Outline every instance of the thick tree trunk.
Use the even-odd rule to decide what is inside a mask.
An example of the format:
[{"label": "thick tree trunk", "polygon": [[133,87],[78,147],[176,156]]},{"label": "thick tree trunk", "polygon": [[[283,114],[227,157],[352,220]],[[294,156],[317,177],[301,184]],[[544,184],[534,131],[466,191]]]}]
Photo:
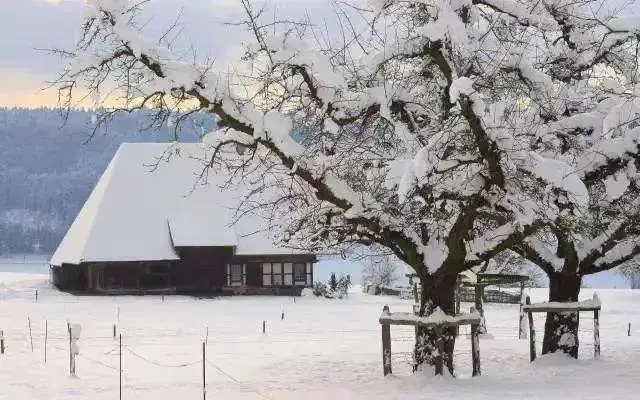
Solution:
[{"label": "thick tree trunk", "polygon": [[[438,307],[447,314],[451,315],[455,315],[455,292],[457,280],[457,275],[444,275],[421,280],[421,300],[420,315],[425,316],[431,314]],[[444,352],[442,355],[437,351],[437,338],[434,330],[421,329],[417,329],[416,346],[414,351],[415,371],[424,364],[431,365],[436,365],[437,357],[442,356],[444,359],[444,363],[451,374],[454,375],[453,353],[455,345],[456,331],[455,327],[448,327],[443,330]]]},{"label": "thick tree trunk", "polygon": [[[569,355],[574,358],[578,358],[579,339],[578,341],[579,313],[575,313],[547,313],[543,343],[542,354],[553,353],[561,351]],[[569,275],[558,273],[554,273],[549,276],[549,301],[564,302],[574,302],[578,301],[581,283],[581,277],[577,275]]]}]

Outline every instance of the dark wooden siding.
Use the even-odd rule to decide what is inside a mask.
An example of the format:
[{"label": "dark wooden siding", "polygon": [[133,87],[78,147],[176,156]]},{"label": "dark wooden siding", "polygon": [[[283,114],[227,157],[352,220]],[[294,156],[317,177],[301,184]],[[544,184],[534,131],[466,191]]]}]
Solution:
[{"label": "dark wooden siding", "polygon": [[180,292],[189,293],[219,292],[226,284],[226,266],[233,254],[233,247],[181,247],[176,249],[181,259],[179,267],[175,269],[173,276],[175,286]]},{"label": "dark wooden siding", "polygon": [[85,291],[88,289],[87,284],[88,284],[87,269],[82,264],[80,265],[63,264],[62,266],[51,266],[51,279],[54,286],[61,290],[70,291]]}]

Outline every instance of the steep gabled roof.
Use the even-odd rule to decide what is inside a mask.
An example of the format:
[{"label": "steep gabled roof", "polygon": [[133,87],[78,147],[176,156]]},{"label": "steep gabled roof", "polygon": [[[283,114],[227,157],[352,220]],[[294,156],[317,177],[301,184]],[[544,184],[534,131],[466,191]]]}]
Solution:
[{"label": "steep gabled roof", "polygon": [[295,250],[275,247],[265,229],[266,221],[257,215],[247,214],[236,222],[233,215],[241,200],[242,188],[220,189],[226,178],[222,173],[209,173],[206,185],[196,185],[198,173],[203,169],[202,158],[205,154],[203,144],[179,144],[179,155],[173,154],[167,160],[159,161],[171,145],[152,143],[126,143],[121,145],[74,221],[51,259],[51,265],[78,264],[84,262],[117,261],[170,260],[179,258],[174,248],[184,246],[234,246],[238,255],[261,254],[301,254]]}]

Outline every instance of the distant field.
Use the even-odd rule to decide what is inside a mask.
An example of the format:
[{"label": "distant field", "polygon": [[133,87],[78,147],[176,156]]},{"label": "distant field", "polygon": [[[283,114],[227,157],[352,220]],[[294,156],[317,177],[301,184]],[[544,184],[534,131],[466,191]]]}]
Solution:
[{"label": "distant field", "polygon": [[[244,297],[200,300],[186,297],[120,297],[77,297],[60,293],[50,287],[45,274],[2,272],[0,276],[0,329],[4,330],[6,354],[0,357],[0,400],[109,400],[119,398],[119,348],[112,336],[112,325],[119,319],[117,331],[123,334],[123,400],[202,399],[202,340],[207,340],[206,382],[209,399],[332,399],[507,399],[635,399],[640,389],[640,291],[620,290],[598,290],[604,306],[601,319],[602,360],[593,361],[592,319],[587,314],[581,320],[581,361],[544,357],[533,364],[528,363],[528,341],[517,339],[518,305],[486,305],[489,333],[480,342],[483,377],[470,380],[470,344],[467,336],[460,336],[456,352],[456,362],[460,379],[454,380],[411,374],[408,362],[413,341],[411,328],[392,328],[393,376],[382,378],[380,330],[377,320],[383,305],[388,304],[392,311],[408,311],[411,303],[396,298],[369,296],[354,292],[345,300],[308,298]],[[66,321],[82,324],[76,379],[70,377]],[[531,290],[534,301],[543,300],[547,290]],[[48,325],[47,363],[44,365],[45,319]],[[535,322],[539,334],[544,326],[540,315]],[[33,353],[29,336],[28,317],[32,324]],[[632,323],[632,336],[627,336],[628,323]],[[266,322],[267,334],[262,333],[262,320]],[[590,297],[593,291],[585,289],[584,298]],[[36,288],[40,294],[36,304],[34,295]]]},{"label": "distant field", "polygon": [[48,274],[49,272],[48,257],[28,255],[25,256],[0,257],[0,272],[21,272],[25,273]]}]

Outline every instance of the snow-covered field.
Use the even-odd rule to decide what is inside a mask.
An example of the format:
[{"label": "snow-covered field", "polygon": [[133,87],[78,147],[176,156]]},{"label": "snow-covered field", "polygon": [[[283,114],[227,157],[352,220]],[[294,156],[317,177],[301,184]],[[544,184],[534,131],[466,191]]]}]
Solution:
[{"label": "snow-covered field", "polygon": [[[581,319],[582,336],[581,361],[573,361],[559,357],[543,357],[531,365],[528,361],[528,341],[517,339],[517,305],[487,305],[488,335],[480,340],[483,377],[470,379],[469,337],[460,336],[456,353],[459,379],[435,378],[428,374],[411,375],[407,360],[411,345],[411,328],[392,328],[393,376],[382,378],[380,330],[377,319],[384,304],[389,304],[391,311],[409,311],[410,302],[387,297],[376,297],[355,293],[347,300],[304,298],[241,297],[216,299],[199,299],[180,297],[119,297],[77,297],[59,293],[49,287],[46,275],[1,272],[0,277],[0,329],[4,330],[6,353],[0,357],[0,400],[88,400],[117,399],[119,394],[119,342],[112,337],[112,325],[119,316],[118,332],[122,332],[123,399],[202,399],[202,344],[208,328],[206,374],[207,399],[445,399],[454,398],[477,399],[635,399],[640,389],[640,291],[610,290],[597,291],[603,303],[601,322],[602,359],[593,361],[592,318],[585,314]],[[66,322],[82,324],[76,377],[69,377],[69,358]],[[544,300],[545,290],[531,291],[533,301]],[[48,325],[47,359],[45,363],[45,319]],[[536,321],[536,329],[541,332],[543,319],[541,314]],[[33,352],[29,335],[28,318],[32,325]],[[593,291],[584,289],[583,298],[590,298]],[[632,336],[626,336],[629,321],[632,325]],[[267,334],[262,333],[262,320],[266,320]],[[40,297],[35,303],[35,289]]]}]

